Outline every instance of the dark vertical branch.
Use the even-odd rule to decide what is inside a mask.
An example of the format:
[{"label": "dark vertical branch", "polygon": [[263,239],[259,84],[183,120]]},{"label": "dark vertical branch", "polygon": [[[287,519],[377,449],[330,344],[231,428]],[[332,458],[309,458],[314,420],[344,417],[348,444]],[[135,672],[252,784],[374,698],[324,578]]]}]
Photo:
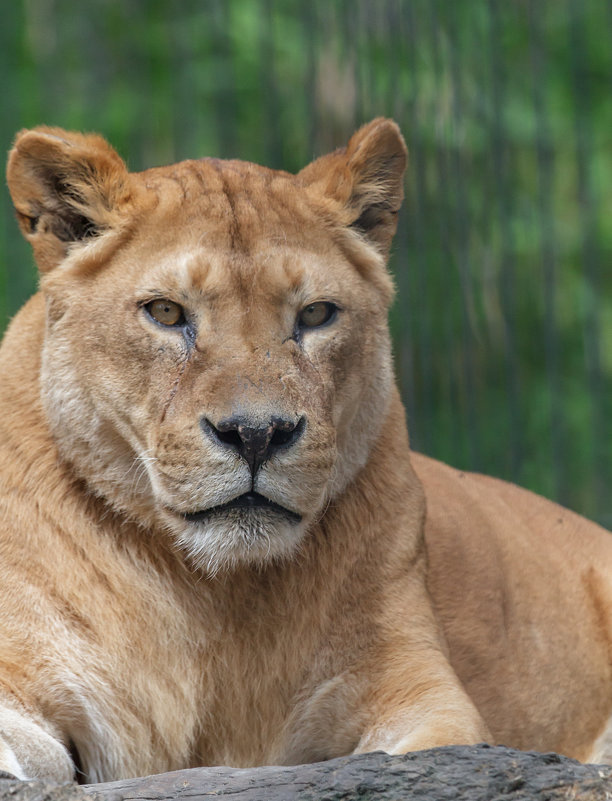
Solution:
[{"label": "dark vertical branch", "polygon": [[410,153],[408,180],[414,188],[409,194],[403,218],[408,235],[410,251],[399,266],[413,290],[414,305],[409,305],[409,311],[414,313],[409,322],[413,338],[409,344],[418,359],[419,370],[408,374],[413,384],[408,409],[412,444],[416,449],[433,452],[433,439],[432,412],[434,401],[432,362],[433,355],[431,323],[428,311],[428,275],[430,266],[427,262],[425,207],[427,184],[426,176],[428,155],[425,141],[421,133],[417,101],[419,97],[420,87],[417,80],[418,72],[416,59],[423,32],[417,25],[412,3],[408,2],[403,5],[401,20],[401,33],[406,42],[407,62],[411,78],[412,94],[407,106],[412,123],[408,144]]},{"label": "dark vertical branch", "polygon": [[[4,98],[5,113],[0,115],[0,142],[3,152],[7,152],[11,145],[14,134],[15,121],[19,119],[18,109],[19,105],[18,96],[9,84],[8,77],[11,73],[11,66],[19,62],[19,50],[25,45],[23,4],[12,3],[3,8],[0,30],[0,90]],[[14,307],[8,297],[11,285],[17,277],[28,272],[24,269],[14,273],[9,269],[21,261],[25,264],[31,264],[32,259],[27,244],[13,234],[14,225],[13,208],[4,180],[0,189],[0,248],[4,258],[0,263],[0,327],[4,328]]]},{"label": "dark vertical branch", "polygon": [[[418,307],[412,291],[419,268],[417,261],[423,261],[423,248],[410,247],[408,232],[409,221],[416,218],[420,204],[419,192],[409,194],[401,212],[393,250],[392,262],[399,291],[396,303],[397,313],[399,346],[396,350],[396,360],[400,383],[410,429],[415,432],[413,444],[419,443],[418,425],[412,425],[416,418],[415,368],[413,350],[418,339],[415,322],[419,316],[410,312]],[[414,184],[414,159],[421,160],[415,121],[416,115],[414,68],[412,71],[411,93],[398,92],[398,78],[408,56],[406,44],[414,34],[406,30],[405,23],[410,11],[402,13],[401,0],[395,0],[386,4],[386,33],[390,47],[390,64],[391,74],[386,105],[396,119],[411,119],[414,125],[407,134],[409,138],[409,183]],[[412,49],[408,57],[413,61],[414,55]]]},{"label": "dark vertical branch", "polygon": [[450,150],[450,167],[451,185],[454,190],[454,200],[455,210],[453,222],[454,230],[453,240],[456,248],[456,260],[462,292],[461,316],[463,363],[463,375],[465,403],[465,413],[467,424],[467,450],[469,465],[472,469],[482,469],[480,453],[480,430],[476,422],[478,402],[475,385],[475,372],[473,354],[474,335],[469,311],[473,305],[472,298],[472,281],[470,267],[469,239],[472,222],[470,215],[470,192],[471,180],[467,158],[462,160],[460,148],[460,130],[464,122],[464,110],[462,78],[462,58],[460,52],[460,27],[456,12],[458,6],[453,3],[447,32],[449,37],[450,69],[452,92],[452,136]]},{"label": "dark vertical branch", "polygon": [[361,51],[360,44],[360,32],[358,22],[358,0],[344,0],[342,7],[342,13],[341,18],[344,29],[344,35],[345,45],[351,62],[354,66],[355,93],[355,104],[354,125],[362,123],[364,115],[364,106],[362,74],[360,60]]},{"label": "dark vertical branch", "polygon": [[306,41],[307,75],[306,96],[306,124],[308,128],[307,140],[309,157],[313,158],[316,153],[316,132],[319,125],[316,98],[316,89],[318,77],[317,50],[321,48],[321,41],[318,35],[320,30],[319,19],[319,11],[316,0],[301,0],[300,7]]},{"label": "dark vertical branch", "polygon": [[504,349],[506,366],[505,381],[508,402],[509,424],[508,429],[510,434],[506,443],[510,457],[510,474],[513,480],[518,481],[524,452],[520,408],[519,360],[516,338],[517,314],[514,261],[515,245],[512,229],[512,219],[514,215],[513,196],[510,180],[510,145],[505,130],[502,107],[507,91],[504,66],[502,60],[500,43],[502,32],[499,15],[500,5],[507,6],[505,0],[493,0],[489,3],[491,91],[493,114],[492,141],[492,166],[494,181],[492,203],[498,208],[501,246],[500,261],[500,287]]},{"label": "dark vertical branch", "polygon": [[565,435],[560,403],[561,398],[559,376],[558,333],[556,314],[556,292],[557,278],[554,225],[552,207],[553,191],[554,157],[545,105],[546,66],[543,56],[543,46],[538,23],[541,17],[539,4],[530,0],[528,8],[528,20],[530,32],[530,61],[536,125],[535,145],[538,165],[538,199],[541,261],[543,277],[544,313],[544,335],[543,340],[546,372],[548,385],[550,464],[554,497],[562,502],[566,495],[563,461],[563,446]]},{"label": "dark vertical branch", "polygon": [[216,76],[215,111],[220,156],[226,158],[236,157],[236,132],[237,102],[232,47],[230,32],[232,3],[225,0],[214,0],[212,19],[214,30],[214,39],[216,43],[215,58],[217,72]]},{"label": "dark vertical branch", "polygon": [[277,83],[277,72],[274,30],[274,18],[273,3],[269,0],[261,0],[260,34],[261,52],[261,82],[264,89],[262,96],[264,104],[264,114],[267,121],[266,134],[266,164],[274,169],[282,166],[282,143],[281,108]]},{"label": "dark vertical branch", "polygon": [[601,289],[601,271],[596,243],[596,218],[590,170],[590,157],[593,152],[589,125],[590,97],[584,26],[584,5],[568,0],[569,22],[569,31],[572,59],[572,72],[574,96],[574,130],[578,180],[578,196],[582,238],[582,258],[586,285],[583,297],[583,329],[588,389],[591,405],[591,433],[593,445],[593,476],[597,509],[604,509],[609,491],[604,479],[609,458],[609,443],[604,433],[607,429],[602,410],[603,376],[601,356],[601,329],[599,300]]},{"label": "dark vertical branch", "polygon": [[[459,316],[463,313],[462,298],[452,293],[452,280],[455,263],[455,220],[450,202],[452,195],[449,191],[451,184],[449,135],[446,131],[443,143],[438,140],[442,138],[439,129],[434,136],[437,174],[437,201],[435,213],[438,232],[438,248],[443,257],[443,263],[440,267],[442,273],[436,278],[440,282],[442,278],[448,290],[444,294],[444,307],[439,309],[438,324],[445,333],[445,355],[448,360],[448,368],[440,375],[448,381],[448,398],[439,392],[438,403],[446,405],[445,414],[454,421],[450,429],[450,443],[438,441],[438,454],[447,459],[447,452],[456,453],[458,462],[466,466],[465,461],[470,462],[471,449],[465,457],[462,445],[464,441],[460,397],[457,374],[461,367],[456,358],[457,348],[454,326],[454,310],[459,306]],[[443,56],[441,49],[443,37],[437,3],[430,2],[428,6],[428,31],[435,83],[441,93],[446,89]],[[437,115],[444,114],[446,109],[436,109]],[[441,127],[438,120],[434,120],[433,125]],[[434,354],[433,359],[439,358],[438,354]]]}]

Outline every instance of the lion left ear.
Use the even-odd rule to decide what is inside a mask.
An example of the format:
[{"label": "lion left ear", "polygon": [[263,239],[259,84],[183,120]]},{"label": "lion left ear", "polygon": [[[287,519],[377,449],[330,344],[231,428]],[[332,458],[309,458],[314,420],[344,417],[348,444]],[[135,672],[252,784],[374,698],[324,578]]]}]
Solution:
[{"label": "lion left ear", "polygon": [[315,191],[321,194],[339,211],[343,224],[360,233],[386,255],[397,226],[397,216],[404,196],[403,177],[407,162],[407,149],[399,128],[391,119],[377,118],[357,131],[348,142],[347,146],[315,161],[301,171],[299,177]]},{"label": "lion left ear", "polygon": [[40,270],[47,271],[59,264],[66,256],[71,245],[83,242],[116,226],[119,222],[121,209],[129,196],[128,172],[121,158],[101,136],[85,135],[57,128],[41,127],[20,132],[17,136],[7,165],[7,180],[22,233],[31,244]]}]

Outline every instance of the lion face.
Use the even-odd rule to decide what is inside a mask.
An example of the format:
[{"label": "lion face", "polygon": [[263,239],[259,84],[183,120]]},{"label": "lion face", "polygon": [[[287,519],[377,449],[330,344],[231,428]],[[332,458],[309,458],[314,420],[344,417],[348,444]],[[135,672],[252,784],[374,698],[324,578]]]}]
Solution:
[{"label": "lion face", "polygon": [[[29,136],[52,138],[50,147],[81,160],[63,145],[65,132],[25,133],[14,149],[11,188],[28,237],[50,238],[66,243],[56,264],[57,242],[37,242],[45,271],[41,284],[48,305],[42,361],[41,392],[50,427],[61,453],[90,488],[123,514],[149,528],[169,534],[195,564],[210,573],[239,564],[260,564],[293,554],[318,519],[363,466],[384,421],[392,379],[386,317],[391,291],[383,260],[396,210],[358,182],[372,184],[371,170],[389,182],[388,161],[395,159],[401,179],[404,145],[392,123],[376,121],[369,137],[382,125],[384,136],[368,143],[367,128],[356,134],[346,151],[319,160],[295,177],[240,162],[195,161],[133,175],[122,172],[101,181],[102,166],[90,172],[105,200],[94,211],[82,187],[50,188],[56,205],[27,193],[28,207],[20,194],[26,171],[15,168],[29,159],[29,176],[35,173]],[[93,234],[74,238],[76,213],[96,227]],[[70,206],[58,222],[58,197]],[[352,145],[358,156],[353,177],[349,166]]]}]

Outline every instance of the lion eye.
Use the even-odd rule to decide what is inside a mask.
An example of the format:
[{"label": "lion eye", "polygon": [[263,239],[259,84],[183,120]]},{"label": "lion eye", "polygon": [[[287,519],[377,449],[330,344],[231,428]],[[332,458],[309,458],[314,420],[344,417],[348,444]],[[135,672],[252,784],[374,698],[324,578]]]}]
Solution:
[{"label": "lion eye", "polygon": [[314,328],[322,326],[332,320],[335,316],[338,308],[332,303],[324,301],[320,301],[308,305],[301,311],[298,317],[298,326],[304,328]]},{"label": "lion eye", "polygon": [[185,318],[183,308],[178,304],[172,301],[163,299],[159,299],[148,303],[145,307],[151,317],[157,322],[166,326],[176,326],[185,323]]}]

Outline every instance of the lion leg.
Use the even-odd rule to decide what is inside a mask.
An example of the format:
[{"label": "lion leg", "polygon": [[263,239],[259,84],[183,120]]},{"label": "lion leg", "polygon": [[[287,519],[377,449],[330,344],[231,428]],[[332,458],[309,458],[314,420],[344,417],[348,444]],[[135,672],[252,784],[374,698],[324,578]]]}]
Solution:
[{"label": "lion leg", "polygon": [[441,746],[458,744],[467,745],[493,741],[489,729],[449,665],[442,660],[436,665],[430,665],[427,672],[423,672],[419,681],[415,672],[402,683],[396,674],[394,683],[388,683],[373,694],[369,717],[372,722],[363,734],[354,753],[381,750],[391,754],[399,754]]},{"label": "lion leg", "polygon": [[361,738],[354,752],[361,753],[380,750],[390,754],[398,754],[455,744],[469,745],[492,741],[490,733],[484,722],[475,710],[461,710],[447,707],[433,711],[429,714],[412,710],[398,713],[371,727]]},{"label": "lion leg", "polygon": [[74,774],[74,765],[66,748],[40,725],[21,712],[10,706],[0,705],[0,770],[23,780],[38,778],[60,783],[72,781]]}]

